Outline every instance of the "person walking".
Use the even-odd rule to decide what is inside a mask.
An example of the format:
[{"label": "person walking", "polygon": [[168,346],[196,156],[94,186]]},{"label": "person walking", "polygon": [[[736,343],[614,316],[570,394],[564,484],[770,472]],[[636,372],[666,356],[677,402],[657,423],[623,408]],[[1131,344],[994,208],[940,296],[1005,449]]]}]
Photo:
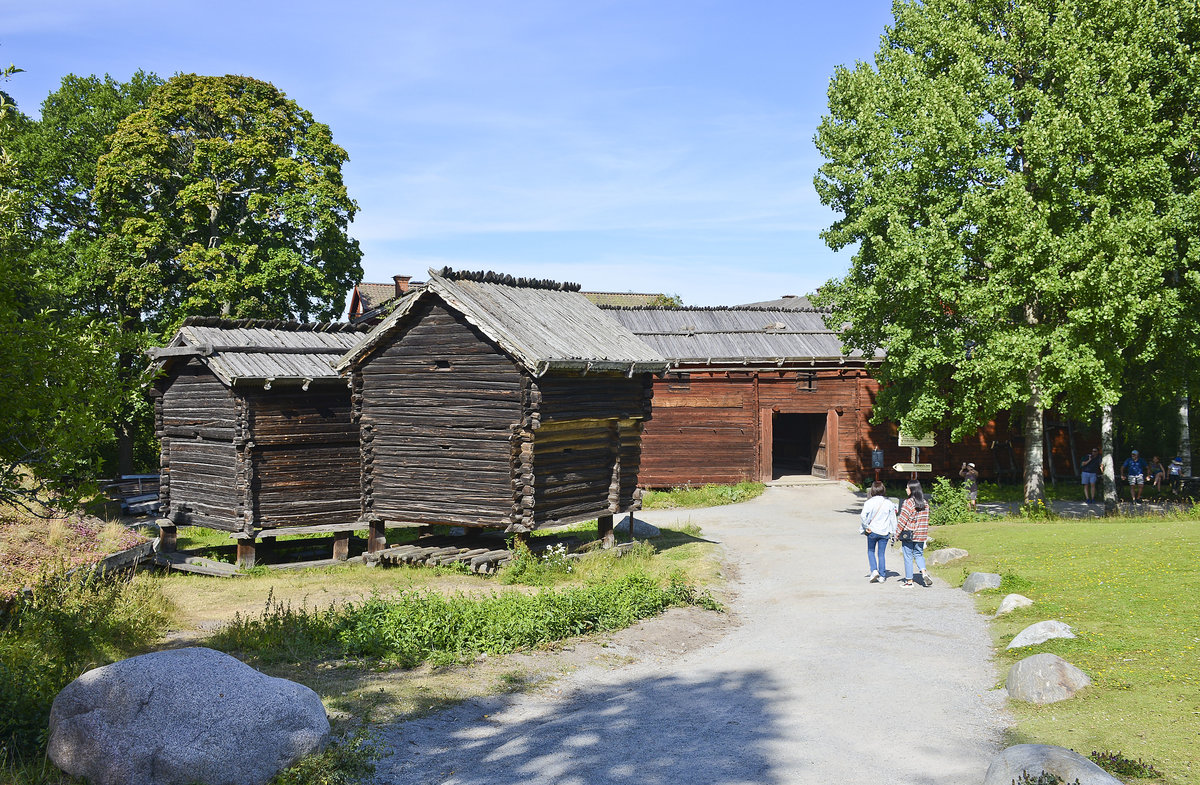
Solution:
[{"label": "person walking", "polygon": [[965,462],[960,470],[960,477],[964,479],[964,484],[967,494],[968,505],[971,512],[975,512],[977,503],[979,474],[974,462]]},{"label": "person walking", "polygon": [[886,562],[886,547],[896,525],[896,509],[892,502],[886,498],[886,488],[883,483],[877,480],[871,486],[868,499],[864,505],[860,515],[860,533],[867,536],[867,554],[870,571],[870,583],[886,582],[887,575]]},{"label": "person walking", "polygon": [[927,587],[932,585],[932,578],[928,575],[923,553],[925,545],[929,538],[929,515],[928,504],[919,481],[911,480],[907,486],[908,496],[902,504],[896,526],[896,538],[900,543],[905,563],[905,577],[903,585],[908,588],[913,585],[913,566],[915,561],[919,569],[921,583]]},{"label": "person walking", "polygon": [[1139,456],[1139,450],[1131,450],[1131,457],[1122,464],[1121,471],[1121,479],[1129,483],[1132,503],[1141,504],[1147,467],[1145,462]]},{"label": "person walking", "polygon": [[1086,503],[1090,504],[1095,502],[1096,485],[1101,471],[1102,456],[1098,447],[1093,447],[1089,456],[1081,464],[1081,482],[1083,486]]}]

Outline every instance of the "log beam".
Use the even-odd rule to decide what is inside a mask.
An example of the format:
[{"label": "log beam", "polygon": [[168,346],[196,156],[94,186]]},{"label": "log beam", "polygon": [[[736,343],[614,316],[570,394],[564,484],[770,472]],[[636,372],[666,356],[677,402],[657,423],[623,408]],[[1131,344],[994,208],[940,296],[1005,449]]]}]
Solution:
[{"label": "log beam", "polygon": [[350,531],[343,531],[335,534],[333,545],[333,549],[332,558],[337,561],[344,561],[348,559],[349,555]]},{"label": "log beam", "polygon": [[255,562],[255,541],[251,539],[241,539],[237,541],[236,566],[240,569],[248,569],[253,567]]},{"label": "log beam", "polygon": [[611,514],[600,515],[597,519],[598,533],[604,549],[610,549],[615,547],[614,516]]}]

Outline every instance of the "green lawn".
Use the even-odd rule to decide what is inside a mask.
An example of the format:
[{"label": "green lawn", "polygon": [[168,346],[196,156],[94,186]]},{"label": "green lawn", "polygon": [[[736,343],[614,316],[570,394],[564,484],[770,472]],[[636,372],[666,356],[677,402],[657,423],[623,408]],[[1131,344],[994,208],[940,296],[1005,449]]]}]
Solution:
[{"label": "green lawn", "polygon": [[[1026,656],[1047,650],[1083,669],[1093,679],[1093,686],[1073,699],[1045,706],[1009,702],[1018,722],[1012,743],[1037,742],[1069,747],[1083,754],[1108,750],[1152,763],[1164,775],[1160,782],[1178,785],[1200,781],[1200,568],[1200,521],[1159,518],[1039,522],[1011,519],[940,527],[935,534],[940,542],[970,551],[971,558],[937,570],[954,584],[973,571],[997,572],[1006,577],[1004,590],[979,595],[980,610],[991,614],[1008,591],[1024,594],[1036,603],[992,622],[1001,682],[1012,664]],[[1053,641],[1009,653],[1004,648],[1014,635],[1029,624],[1048,619],[1058,619],[1074,627],[1079,639]]]}]

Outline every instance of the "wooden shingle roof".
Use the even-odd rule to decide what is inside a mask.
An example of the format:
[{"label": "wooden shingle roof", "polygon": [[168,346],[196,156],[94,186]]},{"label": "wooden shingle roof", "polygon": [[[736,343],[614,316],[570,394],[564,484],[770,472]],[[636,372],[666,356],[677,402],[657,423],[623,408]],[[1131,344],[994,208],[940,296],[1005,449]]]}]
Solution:
[{"label": "wooden shingle roof", "polygon": [[824,312],[814,308],[796,309],[734,307],[730,308],[658,308],[606,309],[607,313],[675,365],[684,364],[728,365],[781,365],[789,363],[821,361],[843,362],[847,359],[863,360],[861,353],[843,354],[841,340],[824,323]]},{"label": "wooden shingle roof", "polygon": [[158,368],[164,369],[176,362],[198,358],[226,385],[292,380],[302,382],[335,381],[340,378],[331,364],[363,337],[367,328],[341,323],[313,324],[273,320],[235,320],[212,317],[189,317],[166,347],[148,351]]},{"label": "wooden shingle roof", "polygon": [[492,273],[457,273],[447,268],[439,272],[430,269],[427,284],[402,299],[396,309],[360,343],[342,357],[335,366],[342,372],[365,357],[389,335],[401,326],[417,304],[432,298],[439,298],[535,376],[553,369],[587,369],[599,371],[662,372],[668,361],[582,295],[577,285],[519,279]]}]

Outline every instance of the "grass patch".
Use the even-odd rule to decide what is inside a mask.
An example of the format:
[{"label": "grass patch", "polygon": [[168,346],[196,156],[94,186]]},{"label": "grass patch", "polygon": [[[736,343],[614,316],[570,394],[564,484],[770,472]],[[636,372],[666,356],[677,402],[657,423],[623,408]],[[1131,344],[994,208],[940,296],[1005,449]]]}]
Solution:
[{"label": "grass patch", "polygon": [[668,490],[647,490],[643,497],[643,508],[648,509],[664,509],[697,508],[719,506],[743,502],[761,495],[765,489],[765,484],[754,482],[743,482],[732,485],[724,485],[708,484],[697,487],[681,487]]},{"label": "grass patch", "polygon": [[[1014,741],[1049,743],[1081,751],[1114,750],[1152,765],[1161,775],[1151,781],[1180,785],[1200,781],[1196,728],[1200,725],[1200,627],[1197,623],[1196,598],[1200,592],[1200,569],[1194,555],[1200,547],[1200,523],[1177,516],[1046,521],[1038,522],[1010,518],[982,523],[966,523],[938,530],[940,538],[971,553],[963,571],[997,572],[1005,578],[1004,588],[977,598],[982,611],[993,613],[1005,591],[1016,591],[1033,599],[1035,604],[995,619],[992,626],[998,649],[997,663],[1002,675],[1018,660],[1041,651],[1056,653],[1088,673],[1094,685],[1075,699],[1045,706],[1013,702],[1009,704],[1018,721]],[[1013,636],[1030,623],[1053,618],[1073,626],[1079,638],[1057,640],[1011,652],[1003,650]],[[940,572],[959,571],[962,561]]]},{"label": "grass patch", "polygon": [[19,770],[24,770],[23,778],[31,781],[30,772],[43,768],[40,763],[46,741],[46,729],[52,700],[63,687],[87,670],[148,650],[162,632],[170,613],[169,605],[151,582],[139,579],[133,580],[102,578],[88,572],[71,577],[50,576],[28,593],[20,593],[0,610],[0,767],[16,781]]},{"label": "grass patch", "polygon": [[676,605],[716,604],[679,578],[663,586],[645,574],[636,572],[595,583],[529,594],[515,591],[493,592],[483,597],[412,590],[317,611],[271,601],[258,617],[238,617],[210,639],[214,648],[251,654],[265,661],[295,661],[340,657],[373,659],[392,666],[411,667],[427,660],[439,665],[467,661],[481,654],[503,654],[583,634],[619,629]]}]

